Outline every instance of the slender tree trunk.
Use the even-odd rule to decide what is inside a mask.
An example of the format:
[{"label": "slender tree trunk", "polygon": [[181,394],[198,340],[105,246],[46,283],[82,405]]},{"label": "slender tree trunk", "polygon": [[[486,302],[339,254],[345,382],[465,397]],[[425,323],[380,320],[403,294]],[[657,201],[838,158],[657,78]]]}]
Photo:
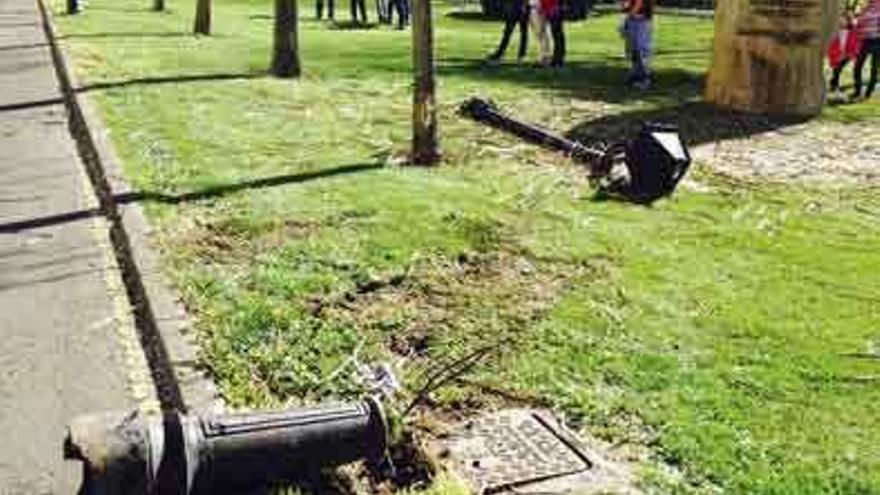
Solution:
[{"label": "slender tree trunk", "polygon": [[439,159],[437,136],[437,127],[435,93],[435,71],[433,55],[433,32],[431,6],[431,0],[413,0],[412,11],[412,44],[414,75],[413,113],[412,117],[413,131],[411,160],[413,164],[424,165],[436,164]]},{"label": "slender tree trunk", "polygon": [[275,76],[289,78],[298,77],[301,71],[299,54],[298,35],[298,8],[296,0],[275,0],[275,19],[273,53],[270,72]]},{"label": "slender tree trunk", "polygon": [[716,2],[715,17],[716,21],[713,64],[707,82],[706,99],[718,105],[753,112],[778,114],[813,115],[820,112],[826,97],[823,68],[825,47],[837,18],[840,0],[724,0]]},{"label": "slender tree trunk", "polygon": [[212,0],[196,0],[196,11],[194,25],[194,34],[211,35],[211,16]]},{"label": "slender tree trunk", "polygon": [[163,0],[154,0],[153,5],[153,9],[156,11],[164,11],[165,9],[165,1]]}]

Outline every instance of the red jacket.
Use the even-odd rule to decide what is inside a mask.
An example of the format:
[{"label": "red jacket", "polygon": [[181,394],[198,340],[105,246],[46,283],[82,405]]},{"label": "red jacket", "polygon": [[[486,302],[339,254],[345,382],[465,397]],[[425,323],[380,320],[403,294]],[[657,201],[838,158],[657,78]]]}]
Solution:
[{"label": "red jacket", "polygon": [[560,14],[560,4],[561,0],[540,0],[540,8],[542,15],[548,18],[554,17]]},{"label": "red jacket", "polygon": [[858,55],[861,48],[861,38],[857,29],[851,29],[844,45],[843,38],[845,31],[840,31],[835,34],[828,48],[827,57],[832,68],[838,68],[844,61],[855,59]]}]

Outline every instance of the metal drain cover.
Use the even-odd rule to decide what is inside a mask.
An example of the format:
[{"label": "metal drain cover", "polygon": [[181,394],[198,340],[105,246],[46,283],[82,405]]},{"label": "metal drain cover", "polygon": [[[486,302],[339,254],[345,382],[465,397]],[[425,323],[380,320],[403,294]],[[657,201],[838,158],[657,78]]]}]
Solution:
[{"label": "metal drain cover", "polygon": [[506,410],[481,417],[463,424],[445,443],[449,455],[455,462],[458,473],[472,484],[476,493],[492,493],[517,486],[569,475],[590,469],[591,463],[569,435],[536,412],[527,410]]}]

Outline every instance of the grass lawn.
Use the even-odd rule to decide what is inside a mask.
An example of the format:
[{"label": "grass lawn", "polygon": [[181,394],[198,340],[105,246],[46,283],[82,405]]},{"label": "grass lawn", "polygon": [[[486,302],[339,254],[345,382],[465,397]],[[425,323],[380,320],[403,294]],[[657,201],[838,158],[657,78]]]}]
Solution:
[{"label": "grass lawn", "polygon": [[[815,187],[735,181],[697,164],[691,176],[699,183],[650,208],[592,201],[583,173],[548,153],[456,117],[456,105],[469,95],[483,94],[525,117],[561,131],[596,128],[596,122],[618,124],[656,112],[682,116],[698,102],[713,29],[707,20],[661,17],[657,20],[656,90],[636,95],[619,88],[625,69],[614,15],[568,26],[570,67],[554,73],[522,66],[482,67],[476,62],[492,50],[501,27],[437,3],[436,26],[444,165],[430,170],[387,165],[407,150],[410,112],[409,33],[388,29],[344,29],[311,20],[313,4],[301,4],[304,77],[296,82],[265,78],[270,48],[270,2],[222,1],[215,6],[214,37],[190,37],[193,5],[170,2],[168,13],[152,13],[146,0],[91,0],[82,16],[57,18],[79,75],[100,105],[133,185],[142,191],[175,194],[276,176],[272,185],[254,183],[233,193],[180,204],[146,203],[168,269],[196,318],[204,355],[230,405],[263,406],[358,395],[351,356],[362,362],[389,361],[397,365],[411,394],[427,372],[455,357],[486,349],[483,361],[462,380],[431,395],[433,410],[461,415],[523,396],[554,407],[587,433],[650,451],[643,478],[654,491],[768,494],[880,494],[880,360],[862,357],[880,352],[880,202],[877,187]],[[876,102],[831,109],[821,118],[856,123],[853,132],[880,132]],[[696,127],[726,136],[715,124],[695,119]],[[679,481],[659,474],[669,465],[685,475]]]}]

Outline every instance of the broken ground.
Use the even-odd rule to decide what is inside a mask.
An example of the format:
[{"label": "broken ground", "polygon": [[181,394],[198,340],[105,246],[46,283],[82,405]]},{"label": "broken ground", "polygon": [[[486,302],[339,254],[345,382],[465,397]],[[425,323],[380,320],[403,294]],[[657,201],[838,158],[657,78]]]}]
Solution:
[{"label": "broken ground", "polygon": [[[712,26],[700,19],[658,18],[657,91],[633,96],[619,88],[625,68],[613,15],[570,26],[571,67],[554,73],[516,66],[486,68],[475,63],[495,43],[499,26],[439,10],[437,20],[444,166],[428,170],[387,165],[406,148],[409,131],[409,34],[390,30],[331,30],[325,23],[303,20],[304,80],[295,83],[259,77],[269,60],[269,4],[238,2],[216,4],[216,36],[191,38],[189,4],[156,15],[139,2],[91,2],[82,16],[58,19],[83,80],[104,85],[94,91],[132,182],[141,192],[171,195],[230,185],[229,193],[165,203],[146,202],[171,274],[196,318],[206,360],[232,406],[262,406],[355,395],[364,387],[355,377],[356,363],[390,362],[398,366],[407,391],[403,407],[436,371],[470,355],[478,357],[465,375],[426,397],[428,408],[444,417],[511,402],[532,402],[557,408],[572,424],[645,462],[645,482],[662,492],[724,489],[733,493],[880,493],[878,398],[880,215],[876,184],[808,185],[729,178],[702,161],[678,196],[649,208],[593,201],[581,172],[558,158],[456,117],[454,105],[474,93],[489,96],[506,109],[565,132],[601,131],[641,115],[685,107],[699,95]],[[831,110],[822,118],[842,121],[854,136],[872,135],[876,102]],[[785,122],[713,137],[721,140],[788,129]],[[684,478],[668,480],[664,466],[674,466]],[[226,74],[221,78],[179,79],[194,74]]]}]

